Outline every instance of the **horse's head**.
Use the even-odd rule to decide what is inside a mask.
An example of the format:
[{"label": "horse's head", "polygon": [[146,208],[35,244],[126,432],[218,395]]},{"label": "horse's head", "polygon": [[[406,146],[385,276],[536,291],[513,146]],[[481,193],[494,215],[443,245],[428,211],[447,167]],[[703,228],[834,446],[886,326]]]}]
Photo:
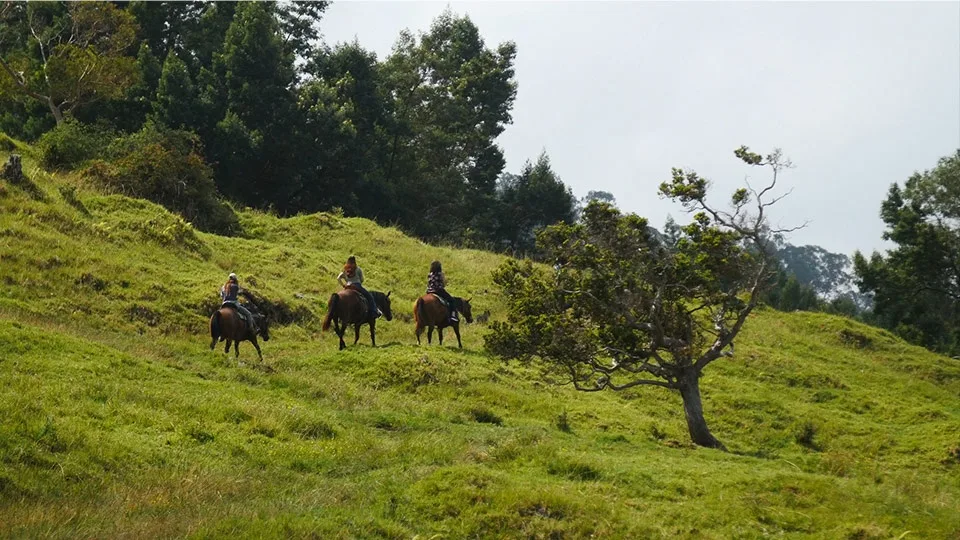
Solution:
[{"label": "horse's head", "polygon": [[470,302],[471,299],[461,299],[461,306],[460,310],[468,324],[473,322],[472,309]]},{"label": "horse's head", "polygon": [[269,331],[269,324],[268,320],[265,316],[261,315],[255,315],[257,318],[257,324],[260,335],[265,342],[270,340]]},{"label": "horse's head", "polygon": [[387,321],[391,321],[393,318],[392,314],[390,297],[391,291],[389,291],[384,295],[382,295],[381,299],[378,299],[378,306],[383,314]]}]

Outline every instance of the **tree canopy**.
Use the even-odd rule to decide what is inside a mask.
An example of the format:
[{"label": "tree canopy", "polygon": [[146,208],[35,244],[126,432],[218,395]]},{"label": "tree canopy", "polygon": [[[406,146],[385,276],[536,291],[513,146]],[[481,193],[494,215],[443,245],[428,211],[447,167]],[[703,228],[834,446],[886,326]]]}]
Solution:
[{"label": "tree canopy", "polygon": [[853,259],[860,290],[871,295],[874,303],[873,312],[876,322],[913,342],[943,353],[960,354],[960,149],[954,155],[941,158],[934,169],[912,175],[903,185],[892,184],[879,212],[887,227],[882,237],[897,245],[885,254],[875,252],[868,258],[858,251]]},{"label": "tree canopy", "polygon": [[107,2],[5,2],[0,7],[0,22],[4,28],[0,33],[0,65],[6,73],[5,91],[21,98],[37,100],[46,106],[58,124],[63,122],[65,115],[93,103],[118,97],[137,80],[138,72],[135,58],[128,55],[130,47],[136,42],[138,27],[132,14]]},{"label": "tree canopy", "polygon": [[[321,41],[321,21],[329,2],[220,2],[192,0],[184,2],[2,2],[0,15],[0,127],[17,137],[36,139],[52,127],[75,121],[96,128],[56,127],[70,133],[52,138],[62,140],[90,133],[135,134],[151,123],[174,132],[195,134],[219,192],[236,203],[286,214],[334,209],[397,225],[421,238],[533,254],[533,230],[556,221],[573,222],[577,200],[550,167],[547,155],[511,175],[496,139],[511,122],[517,87],[514,69],[516,46],[511,42],[487,44],[470,18],[444,10],[424,33],[401,32],[391,53],[382,59],[355,42],[329,46]],[[76,147],[97,148],[91,141],[74,141]]]},{"label": "tree canopy", "polygon": [[549,379],[584,391],[621,390],[641,385],[662,387],[681,393],[692,442],[703,446],[723,447],[706,426],[701,403],[699,381],[702,370],[719,358],[733,355],[734,340],[771,282],[775,251],[769,235],[782,232],[769,229],[767,211],[779,198],[771,196],[781,171],[790,165],[777,150],[764,157],[742,146],[735,154],[747,164],[771,168],[772,180],[764,189],[741,188],[732,195],[730,211],[720,209],[707,200],[708,181],[694,172],[674,168],[672,178],[660,186],[660,195],[681,202],[693,215],[693,220],[681,229],[672,250],[652,233],[645,218],[623,213],[605,202],[593,201],[586,206],[580,223],[549,226],[538,235],[538,246],[554,266],[549,272],[528,262],[507,260],[494,275],[509,303],[508,321],[495,323],[487,339],[488,348],[505,357],[538,362]]}]

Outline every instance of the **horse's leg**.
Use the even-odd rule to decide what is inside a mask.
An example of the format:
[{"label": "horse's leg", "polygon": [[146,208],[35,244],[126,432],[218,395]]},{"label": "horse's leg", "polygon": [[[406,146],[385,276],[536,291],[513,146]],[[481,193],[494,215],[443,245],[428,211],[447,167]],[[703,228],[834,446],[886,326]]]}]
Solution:
[{"label": "horse's leg", "polygon": [[432,337],[434,329],[434,325],[433,327],[432,325],[427,327],[428,328],[427,333],[428,340],[428,344],[432,344]]},{"label": "horse's leg", "polygon": [[250,340],[255,348],[258,354],[260,362],[264,362],[263,361],[262,353],[257,341],[256,336],[252,336]]},{"label": "horse's leg", "polygon": [[369,324],[370,326],[370,331],[372,347],[376,347],[375,338],[375,328],[376,320],[372,319]]},{"label": "horse's leg", "polygon": [[438,333],[439,345],[443,346],[443,327],[438,325],[437,329]]},{"label": "horse's leg", "polygon": [[231,345],[231,341],[228,337],[226,340],[225,338],[226,343],[226,347],[225,348],[224,353],[229,353]]},{"label": "horse's leg", "polygon": [[343,344],[342,339],[340,339],[341,334],[341,330],[339,322],[339,320],[335,317],[333,320],[333,324],[335,335],[337,335],[340,340],[339,350],[343,350]]},{"label": "horse's leg", "polygon": [[235,353],[235,357],[238,358],[239,358],[239,349],[238,347],[240,342],[241,341],[238,340],[234,341],[234,346],[233,346]]},{"label": "horse's leg", "polygon": [[459,328],[459,324],[457,323],[458,324],[453,324],[452,327],[453,328],[458,341],[458,347],[462,349],[461,337],[460,335]]},{"label": "horse's leg", "polygon": [[355,338],[354,345],[358,344],[360,333],[360,327],[362,323],[356,323],[355,325],[354,323],[355,334]]},{"label": "horse's leg", "polygon": [[339,340],[339,350],[344,350],[346,347],[343,337],[345,333],[347,325],[345,323],[339,324],[336,330]]},{"label": "horse's leg", "polygon": [[415,329],[415,333],[417,340],[419,346],[421,343],[421,335],[423,331],[423,327],[418,324]]}]

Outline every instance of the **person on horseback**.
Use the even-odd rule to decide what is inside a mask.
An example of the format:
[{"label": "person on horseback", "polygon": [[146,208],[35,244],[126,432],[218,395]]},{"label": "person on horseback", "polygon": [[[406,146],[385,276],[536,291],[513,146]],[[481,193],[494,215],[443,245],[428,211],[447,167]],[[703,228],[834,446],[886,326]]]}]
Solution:
[{"label": "person on horseback", "polygon": [[237,275],[231,272],[228,277],[228,279],[220,291],[222,306],[228,306],[237,309],[246,319],[254,335],[259,331],[255,320],[251,312],[245,307],[239,303],[238,296],[242,290],[239,285]]},{"label": "person on horseback", "polygon": [[454,323],[458,322],[458,319],[453,298],[445,289],[446,280],[442,268],[441,262],[436,260],[431,263],[430,271],[428,275],[426,293],[431,294],[435,294],[446,301],[450,312],[450,321]]},{"label": "person on horseback", "polygon": [[355,289],[361,293],[366,299],[369,313],[372,318],[379,318],[382,314],[380,310],[376,305],[373,295],[362,286],[364,278],[362,269],[357,266],[356,260],[355,256],[350,256],[343,268],[343,271],[337,276],[337,280],[341,287],[346,288],[350,287]]}]

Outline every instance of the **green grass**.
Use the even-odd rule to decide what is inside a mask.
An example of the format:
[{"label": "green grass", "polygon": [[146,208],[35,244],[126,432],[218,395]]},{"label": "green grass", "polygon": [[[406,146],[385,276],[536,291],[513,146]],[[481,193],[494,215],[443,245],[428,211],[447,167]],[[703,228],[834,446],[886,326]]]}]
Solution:
[{"label": "green grass", "polygon": [[[0,184],[0,537],[50,537],[477,537],[906,538],[957,538],[960,525],[960,363],[905,344],[891,334],[831,315],[761,311],[751,318],[737,346],[737,358],[711,364],[702,385],[708,422],[731,452],[700,449],[689,444],[679,396],[655,389],[590,395],[543,384],[534,369],[493,360],[482,349],[483,325],[464,326],[464,348],[416,345],[411,322],[398,319],[378,324],[378,348],[372,349],[365,329],[359,344],[339,353],[336,338],[318,328],[342,260],[356,253],[373,289],[392,291],[394,313],[409,315],[431,259],[442,259],[454,293],[474,297],[475,313],[490,309],[494,321],[505,316],[488,275],[501,259],[489,253],[430,246],[366,220],[320,214],[281,219],[255,211],[241,210],[244,238],[224,238],[197,232],[154,204],[89,191],[78,176],[46,174],[36,169],[27,147],[22,150],[40,194]],[[262,347],[269,369],[259,365],[251,345],[242,345],[240,361],[207,348],[207,319],[216,302],[216,290],[229,270],[270,300],[284,304],[295,322],[272,328],[272,339]]]}]

